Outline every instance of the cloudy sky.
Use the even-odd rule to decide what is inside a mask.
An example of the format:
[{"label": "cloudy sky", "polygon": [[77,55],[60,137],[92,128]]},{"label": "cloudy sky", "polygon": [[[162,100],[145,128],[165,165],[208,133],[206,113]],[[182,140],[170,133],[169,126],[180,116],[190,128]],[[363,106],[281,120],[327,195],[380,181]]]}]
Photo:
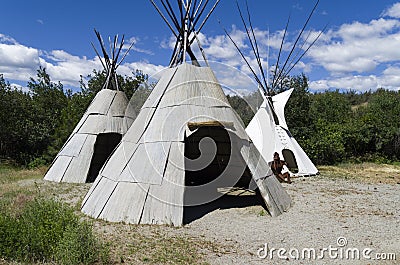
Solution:
[{"label": "cloudy sky", "polygon": [[[99,30],[105,39],[116,34],[125,34],[126,39],[135,43],[133,49],[119,69],[119,73],[129,75],[134,69],[139,69],[150,75],[162,69],[168,64],[173,43],[172,34],[148,0],[125,1],[119,0],[110,1],[94,0],[79,1],[73,0],[63,1],[38,0],[34,1],[15,0],[2,2],[2,10],[0,18],[0,72],[10,83],[24,87],[30,77],[34,77],[39,66],[45,66],[53,81],[61,81],[65,87],[77,89],[80,75],[86,76],[96,69],[101,69],[101,65],[90,43],[98,44],[93,29]],[[293,69],[291,74],[305,73],[309,78],[311,91],[321,91],[329,89],[348,89],[364,91],[381,87],[393,90],[400,90],[400,1],[378,0],[371,1],[351,0],[321,0],[304,36],[310,36],[310,41],[327,25],[326,29],[317,42]],[[227,30],[253,66],[255,61],[234,1],[230,0],[222,0],[199,36],[207,57],[215,71],[218,78],[226,87],[248,90],[257,89],[247,76],[250,72],[233,45],[225,35],[223,28]],[[248,0],[256,35],[265,69],[272,68],[276,62],[286,22],[290,14],[290,23],[282,57],[286,57],[315,2],[308,0],[284,0],[278,1]],[[240,6],[245,7],[245,0],[239,0]]]}]

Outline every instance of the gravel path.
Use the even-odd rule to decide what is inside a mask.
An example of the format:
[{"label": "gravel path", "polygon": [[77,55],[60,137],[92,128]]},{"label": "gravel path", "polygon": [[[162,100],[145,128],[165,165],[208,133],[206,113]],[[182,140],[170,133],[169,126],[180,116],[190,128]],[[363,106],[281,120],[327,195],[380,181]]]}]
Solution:
[{"label": "gravel path", "polygon": [[[180,231],[192,236],[202,237],[207,240],[214,241],[227,246],[219,253],[210,253],[208,261],[212,264],[400,264],[400,185],[376,184],[367,184],[338,179],[325,179],[318,177],[296,179],[292,185],[284,184],[294,202],[293,207],[286,213],[276,218],[265,215],[262,206],[252,206],[241,208],[221,209],[213,211],[187,225]],[[317,261],[313,259],[298,260],[290,259],[288,261],[279,259],[276,251],[271,261],[268,257],[262,260],[258,256],[258,250],[267,243],[270,248],[284,248],[288,251],[296,247],[300,252],[305,248],[314,248],[320,254],[322,248],[338,248],[337,240],[341,237],[345,238],[347,245],[339,249],[359,248],[361,250],[368,248],[372,249],[370,256],[374,258],[376,253],[395,253],[398,261],[380,261],[363,259],[357,260],[331,259],[328,252],[324,252],[325,258]],[[292,250],[288,255],[296,256],[296,251]]]}]

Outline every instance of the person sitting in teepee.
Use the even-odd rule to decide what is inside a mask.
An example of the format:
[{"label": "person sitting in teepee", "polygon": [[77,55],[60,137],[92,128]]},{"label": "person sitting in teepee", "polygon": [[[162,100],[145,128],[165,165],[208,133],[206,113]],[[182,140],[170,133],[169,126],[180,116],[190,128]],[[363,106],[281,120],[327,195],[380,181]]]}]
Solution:
[{"label": "person sitting in teepee", "polygon": [[291,182],[289,169],[287,168],[287,164],[284,160],[280,160],[280,157],[278,153],[276,151],[273,156],[273,160],[271,164],[271,168],[273,172],[277,178],[280,182],[285,182],[290,184],[293,182]]}]

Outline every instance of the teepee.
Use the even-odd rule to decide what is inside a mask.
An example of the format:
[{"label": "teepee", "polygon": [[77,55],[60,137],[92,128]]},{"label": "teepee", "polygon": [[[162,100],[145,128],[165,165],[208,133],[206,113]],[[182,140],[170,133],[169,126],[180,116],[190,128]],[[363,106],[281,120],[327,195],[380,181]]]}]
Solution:
[{"label": "teepee", "polygon": [[127,98],[124,92],[119,90],[116,72],[118,65],[122,62],[123,58],[118,62],[119,55],[124,43],[124,36],[118,49],[118,36],[115,37],[112,49],[112,57],[110,58],[105,49],[104,43],[99,33],[95,31],[103,52],[104,58],[104,62],[92,44],[107,74],[103,87],[96,95],[81,119],[59,152],[45,175],[44,179],[49,181],[78,183],[93,182],[99,171],[110,154],[120,141],[132,123],[135,117],[134,111]]},{"label": "teepee", "polygon": [[[190,47],[197,37],[196,26],[208,3],[196,5],[196,1],[182,0],[178,2],[179,21],[169,1],[161,1],[172,22],[171,24],[153,0],[152,2],[171,29],[176,28],[175,34],[177,43],[168,68],[164,72],[130,128],[103,168],[82,202],[82,212],[90,216],[116,222],[122,222],[138,224],[167,224],[179,226],[185,223],[185,212],[188,207],[208,204],[221,196],[217,187],[231,187],[239,183],[249,187],[250,183],[258,188],[271,215],[276,216],[284,212],[290,207],[291,199],[271,171],[268,165],[248,138],[242,123],[229,104],[225,95],[213,72],[209,67],[200,65]],[[200,25],[200,29],[220,0],[218,0]],[[192,64],[186,63],[186,52],[190,57]]]},{"label": "teepee", "polygon": [[[263,156],[265,160],[272,161],[274,152],[278,152],[283,159],[287,162],[289,168],[294,175],[299,176],[308,176],[318,174],[318,170],[290,132],[287,125],[284,114],[284,108],[290,96],[294,89],[291,89],[271,97],[273,110],[267,102],[268,98],[264,100],[257,112],[246,128],[246,131],[254,144]],[[274,115],[276,115],[276,119],[274,120]]]},{"label": "teepee", "polygon": [[266,161],[272,161],[274,152],[279,153],[281,158],[286,161],[291,172],[297,176],[307,176],[319,174],[318,170],[310,159],[289,131],[285,118],[284,111],[287,102],[294,89],[293,88],[272,96],[272,90],[282,88],[278,86],[285,80],[291,71],[317,40],[323,31],[305,48],[309,40],[310,34],[305,38],[301,46],[300,50],[294,53],[305,29],[319,2],[317,1],[307,20],[294,43],[286,60],[282,67],[279,67],[279,62],[289,22],[288,20],[282,40],[277,62],[275,65],[274,75],[271,85],[266,77],[259,51],[256,37],[252,26],[250,13],[247,5],[248,25],[245,20],[239,5],[237,5],[241,19],[247,33],[247,36],[257,62],[259,70],[261,76],[257,75],[243,53],[225,29],[227,35],[233,43],[251,71],[257,83],[264,100],[253,118],[247,126],[246,131],[252,141]]}]

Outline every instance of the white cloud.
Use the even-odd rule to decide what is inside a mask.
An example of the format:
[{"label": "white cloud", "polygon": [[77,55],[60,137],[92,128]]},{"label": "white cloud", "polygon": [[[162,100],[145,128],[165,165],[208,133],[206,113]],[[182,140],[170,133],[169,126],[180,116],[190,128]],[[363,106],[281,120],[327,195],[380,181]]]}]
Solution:
[{"label": "white cloud", "polygon": [[350,24],[345,24],[341,26],[336,30],[331,30],[324,34],[316,46],[311,49],[307,57],[312,60],[312,64],[321,66],[327,71],[328,77],[318,80],[313,80],[310,84],[310,88],[315,90],[338,89],[354,89],[363,91],[382,87],[389,89],[398,90],[400,87],[399,69],[396,65],[400,64],[400,51],[399,47],[400,39],[400,21],[392,18],[397,17],[400,18],[396,13],[400,8],[400,3],[394,5],[382,14],[391,18],[384,18],[374,19],[367,23],[361,23],[356,21]]},{"label": "white cloud", "polygon": [[395,18],[400,18],[400,3],[396,3],[391,6],[391,7],[387,9],[383,12],[383,16],[387,16]]},{"label": "white cloud", "polygon": [[35,73],[35,69],[37,69],[40,61],[39,58],[39,51],[36,49],[18,44],[16,41],[9,37],[2,35],[0,37],[0,41],[4,42],[6,43],[0,43],[0,73],[2,73],[6,79],[21,80],[27,80]]},{"label": "white cloud", "polygon": [[80,57],[71,55],[64,51],[60,50],[56,50],[51,52],[41,59],[41,66],[45,67],[48,73],[54,81],[59,81],[65,85],[79,87],[79,83],[80,75],[85,76],[92,73],[93,69],[99,70],[103,69],[98,58],[90,59],[90,60],[85,57]]},{"label": "white cloud", "polygon": [[20,85],[20,84],[15,83],[11,83],[10,85],[12,89],[24,91],[23,92],[29,93],[30,91],[28,87]]},{"label": "white cloud", "polygon": [[212,70],[214,71],[217,78],[223,88],[225,92],[230,92],[227,94],[238,94],[242,95],[247,94],[256,90],[257,89],[257,85],[252,76],[245,72],[237,68],[230,65],[215,61],[210,61],[209,63]]},{"label": "white cloud", "polygon": [[333,74],[348,73],[355,72],[359,73],[373,71],[379,64],[393,61],[400,60],[400,51],[398,47],[400,39],[400,22],[396,20],[381,20],[374,20],[367,24],[362,24],[358,22],[351,24],[346,24],[340,27],[337,32],[331,31],[325,35],[322,44],[318,44],[310,50],[308,56],[312,58],[314,62],[322,65],[327,70]]},{"label": "white cloud", "polygon": [[0,65],[5,65],[9,67],[24,68],[28,68],[38,64],[38,50],[28,47],[20,45],[16,45],[0,44]]},{"label": "white cloud", "polygon": [[[355,22],[342,25],[336,29],[332,29],[322,34],[319,40],[296,66],[292,74],[303,72],[315,76],[326,74],[326,78],[312,80],[310,87],[316,90],[337,89],[346,89],[367,90],[382,87],[390,89],[398,89],[400,84],[397,72],[390,74],[388,73],[399,69],[391,67],[400,63],[400,21],[394,18],[400,18],[400,2],[385,11],[385,17],[373,19],[367,23]],[[239,69],[246,74],[251,74],[234,47],[225,36],[214,36],[208,38],[209,46],[206,54],[211,54],[212,58],[235,67]],[[270,33],[256,28],[255,32],[259,46],[261,57],[265,59],[263,63],[264,69],[269,69],[265,58],[270,57],[270,68],[276,62],[284,31],[282,30]],[[232,27],[231,33],[237,43],[254,69],[258,69],[256,60],[252,52],[245,32]],[[298,32],[288,32],[280,62],[284,62]],[[310,36],[302,50],[306,49],[308,45],[320,32],[311,30]],[[309,32],[304,32],[303,41]],[[384,71],[380,69],[389,68]],[[268,46],[270,50],[267,54]]]},{"label": "white cloud", "polygon": [[17,41],[9,36],[7,36],[3,34],[0,33],[0,43],[5,44],[18,44]]},{"label": "white cloud", "polygon": [[156,65],[143,61],[139,61],[141,62],[135,62],[122,64],[117,70],[118,73],[122,75],[128,75],[128,76],[132,74],[132,71],[139,70],[143,71],[143,73],[147,74],[150,76],[154,75],[159,72],[165,68],[165,66],[160,65]]},{"label": "white cloud", "polygon": [[329,89],[338,89],[357,90],[363,92],[370,90],[374,90],[378,88],[383,88],[393,90],[400,90],[400,67],[390,66],[384,70],[381,75],[350,75],[342,77],[336,78],[326,79],[314,81],[310,82],[310,89],[317,91],[323,91]]},{"label": "white cloud", "polygon": [[[126,51],[132,45],[131,50],[141,53],[142,53],[150,55],[154,55],[154,53],[150,50],[139,48],[139,44],[141,43],[141,39],[137,37],[131,37],[126,43],[126,40],[122,50],[126,50],[121,55],[121,58]],[[133,45],[131,44],[133,43]]]},{"label": "white cloud", "polygon": [[[89,59],[85,56],[78,56],[72,55],[63,50],[43,51],[30,47],[24,46],[18,43],[12,38],[8,36],[0,34],[0,73],[4,74],[5,79],[26,82],[32,77],[35,77],[39,66],[45,67],[48,73],[54,82],[60,81],[63,85],[75,87],[79,87],[80,76],[86,77],[87,75],[91,74],[94,69],[99,70],[103,69],[100,61],[97,57]],[[127,63],[121,64],[117,71],[121,75],[131,75],[134,70],[140,69],[145,73],[151,75],[161,70],[164,67],[160,65],[154,65],[144,61],[139,62]],[[22,87],[20,84],[18,87]]]},{"label": "white cloud", "polygon": [[384,87],[384,88],[396,90],[400,90],[400,67],[395,66],[391,66],[386,69],[383,72],[382,78],[380,80],[380,87]]},{"label": "white cloud", "polygon": [[309,85],[311,90],[322,91],[326,90],[330,88],[343,89],[362,91],[362,92],[376,89],[379,81],[376,76],[372,75],[368,76],[355,75],[357,76],[349,76],[328,80],[324,80],[312,81]]},{"label": "white cloud", "polygon": [[372,20],[370,23],[366,24],[358,22],[354,22],[351,24],[345,24],[341,26],[337,32],[338,37],[342,38],[345,42],[347,41],[351,41],[359,39],[370,39],[382,36],[386,36],[392,30],[400,26],[400,22],[398,20],[390,19],[389,20],[381,18],[377,20]]}]

